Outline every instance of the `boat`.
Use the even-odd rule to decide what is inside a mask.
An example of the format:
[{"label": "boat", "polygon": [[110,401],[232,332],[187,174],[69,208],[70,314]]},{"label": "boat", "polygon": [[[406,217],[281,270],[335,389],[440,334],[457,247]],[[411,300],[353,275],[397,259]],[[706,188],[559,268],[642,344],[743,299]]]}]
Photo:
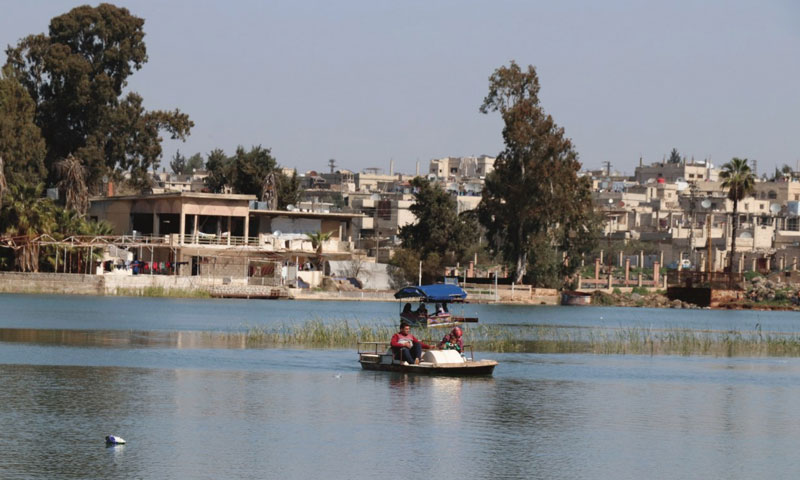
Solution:
[{"label": "boat", "polygon": [[[456,350],[424,350],[419,364],[410,364],[395,358],[389,342],[358,342],[359,361],[363,369],[370,370],[431,375],[462,376],[474,376],[491,375],[499,362],[492,360],[475,360],[470,345],[464,345],[461,353]],[[400,314],[400,321],[417,327],[449,327],[461,324],[478,322],[478,318],[456,315],[449,311],[449,304],[464,302],[467,296],[466,292],[456,285],[444,284],[408,286],[395,293],[397,300],[412,300],[420,302],[417,309],[413,310],[410,303],[406,303]],[[426,304],[432,304],[432,313],[428,313]]]},{"label": "boat", "polygon": [[[463,303],[468,295],[463,289],[456,285],[446,284],[433,284],[429,285],[410,286],[402,288],[394,294],[396,299],[407,301],[401,311],[400,319],[413,327],[417,326],[426,327],[450,327],[465,323],[477,323],[479,318],[457,315],[450,312],[449,305],[455,303]],[[420,303],[416,310],[412,308],[411,301]]]},{"label": "boat", "polygon": [[494,360],[475,360],[469,345],[465,345],[464,350],[469,350],[469,356],[460,354],[455,350],[425,350],[419,364],[410,364],[394,359],[390,344],[386,342],[358,342],[359,362],[364,370],[384,371],[402,373],[445,376],[487,376],[492,374],[498,362]]}]

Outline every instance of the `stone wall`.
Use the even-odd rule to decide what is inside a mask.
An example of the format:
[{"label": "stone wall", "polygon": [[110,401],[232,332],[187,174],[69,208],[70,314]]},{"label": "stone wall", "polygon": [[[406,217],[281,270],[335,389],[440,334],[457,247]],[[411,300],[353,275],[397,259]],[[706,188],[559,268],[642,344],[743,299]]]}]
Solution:
[{"label": "stone wall", "polygon": [[41,293],[64,294],[101,295],[105,294],[103,276],[76,274],[0,272],[0,293]]}]

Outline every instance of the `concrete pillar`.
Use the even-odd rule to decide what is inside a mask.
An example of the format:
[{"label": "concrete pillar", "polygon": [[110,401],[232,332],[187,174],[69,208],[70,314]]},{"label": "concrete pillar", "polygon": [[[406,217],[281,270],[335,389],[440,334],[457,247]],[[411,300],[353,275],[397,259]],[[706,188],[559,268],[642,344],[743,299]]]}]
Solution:
[{"label": "concrete pillar", "polygon": [[155,211],[153,214],[153,225],[152,229],[153,233],[152,235],[157,237],[160,233],[159,232],[159,216]]},{"label": "concrete pillar", "polygon": [[600,253],[600,257],[599,259],[600,263],[603,263],[604,257],[604,252],[601,248]]},{"label": "concrete pillar", "polygon": [[644,268],[644,257],[643,250],[640,250],[639,259],[639,268]]},{"label": "concrete pillar", "polygon": [[625,286],[627,287],[629,286],[630,276],[630,259],[628,258],[626,259],[625,260]]},{"label": "concrete pillar", "polygon": [[231,243],[232,230],[231,226],[232,220],[231,216],[227,216],[227,233],[228,231],[227,240],[227,245],[230,245]]},{"label": "concrete pillar", "polygon": [[797,257],[793,257],[792,263],[792,267],[791,269],[792,271],[796,271],[797,269]]},{"label": "concrete pillar", "polygon": [[183,245],[184,243],[185,228],[186,220],[186,216],[182,209],[181,208],[180,217],[179,238],[179,245]]},{"label": "concrete pillar", "polygon": [[752,270],[750,270],[754,272],[757,271],[757,259],[755,255],[754,255],[752,259]]},{"label": "concrete pillar", "polygon": [[467,274],[468,277],[474,277],[474,262],[470,260],[468,269]]},{"label": "concrete pillar", "polygon": [[771,271],[771,259],[770,257],[766,257],[766,271],[769,272]]},{"label": "concrete pillar", "polygon": [[613,287],[613,268],[611,267],[609,268],[608,279],[608,289],[612,289]]},{"label": "concrete pillar", "polygon": [[601,259],[596,259],[595,262],[595,280],[598,281],[600,272]]},{"label": "concrete pillar", "polygon": [[623,266],[623,255],[624,255],[622,251],[620,251],[618,257],[619,257],[618,262],[618,266],[621,267]]},{"label": "concrete pillar", "polygon": [[195,213],[193,220],[193,243],[197,244],[198,238],[198,221],[199,215]]},{"label": "concrete pillar", "polygon": [[[249,214],[246,214],[244,218],[244,245],[248,245],[249,231]],[[341,225],[340,228],[340,232],[339,239],[341,239]]]},{"label": "concrete pillar", "polygon": [[660,284],[659,280],[660,280],[659,274],[660,274],[659,270],[660,264],[660,262],[654,262],[653,269],[653,276],[654,286],[657,286],[656,287]]},{"label": "concrete pillar", "polygon": [[738,264],[738,273],[742,274],[741,273],[743,272],[743,268],[745,257],[745,255],[743,251],[740,255],[739,263]]}]

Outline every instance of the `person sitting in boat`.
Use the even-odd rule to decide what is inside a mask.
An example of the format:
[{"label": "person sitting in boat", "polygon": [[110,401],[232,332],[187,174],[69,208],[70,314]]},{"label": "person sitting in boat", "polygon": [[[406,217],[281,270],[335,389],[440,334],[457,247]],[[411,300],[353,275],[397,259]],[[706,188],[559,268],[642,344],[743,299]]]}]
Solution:
[{"label": "person sitting in boat", "polygon": [[400,326],[400,330],[392,336],[391,343],[392,351],[395,359],[402,360],[407,364],[419,364],[423,349],[434,349],[434,346],[428,345],[418,339],[410,333],[410,325],[403,321]]},{"label": "person sitting in boat", "polygon": [[412,313],[412,307],[411,303],[406,303],[402,311],[403,314],[407,314]]},{"label": "person sitting in boat", "polygon": [[445,335],[440,343],[438,344],[438,348],[443,349],[453,349],[459,352],[461,352],[463,348],[462,330],[458,327],[454,327],[451,332]]},{"label": "person sitting in boat", "polygon": [[420,304],[416,311],[415,312],[418,317],[427,317],[427,309],[424,303],[420,303]]}]

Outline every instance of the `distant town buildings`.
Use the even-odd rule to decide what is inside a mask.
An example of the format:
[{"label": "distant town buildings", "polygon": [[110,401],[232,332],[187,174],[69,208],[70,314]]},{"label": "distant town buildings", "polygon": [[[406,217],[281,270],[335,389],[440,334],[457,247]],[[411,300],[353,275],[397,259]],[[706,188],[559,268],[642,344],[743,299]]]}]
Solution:
[{"label": "distant town buildings", "polygon": [[[353,258],[380,264],[388,262],[399,245],[399,229],[416,221],[410,209],[415,198],[410,182],[416,174],[398,173],[390,163],[388,174],[378,167],[356,172],[340,168],[331,159],[329,172],[310,171],[298,174],[304,191],[302,200],[285,211],[268,210],[265,203],[252,196],[206,193],[204,182],[207,172],[199,171],[186,175],[157,174],[153,195],[92,198],[91,217],[111,221],[117,234],[168,239],[160,248],[153,247],[151,255],[189,265],[189,273],[210,268],[210,259],[221,258],[220,248],[248,257],[248,261],[274,261],[293,266],[296,279],[304,266],[316,263],[317,251],[306,234],[321,232],[329,235],[322,248],[324,260],[336,262],[337,271]],[[800,255],[800,175],[786,174],[771,181],[757,180],[753,194],[739,202],[736,252],[731,252],[733,206],[721,184],[720,170],[709,161],[656,162],[646,165],[641,158],[631,177],[608,168],[580,173],[592,179],[594,201],[604,220],[602,242],[638,242],[652,251],[658,251],[663,264],[695,269],[707,268],[710,255],[712,268],[721,271],[732,254],[737,271],[796,266]],[[477,208],[486,176],[494,170],[495,157],[479,156],[435,158],[419,173],[454,195],[459,213]]]}]

